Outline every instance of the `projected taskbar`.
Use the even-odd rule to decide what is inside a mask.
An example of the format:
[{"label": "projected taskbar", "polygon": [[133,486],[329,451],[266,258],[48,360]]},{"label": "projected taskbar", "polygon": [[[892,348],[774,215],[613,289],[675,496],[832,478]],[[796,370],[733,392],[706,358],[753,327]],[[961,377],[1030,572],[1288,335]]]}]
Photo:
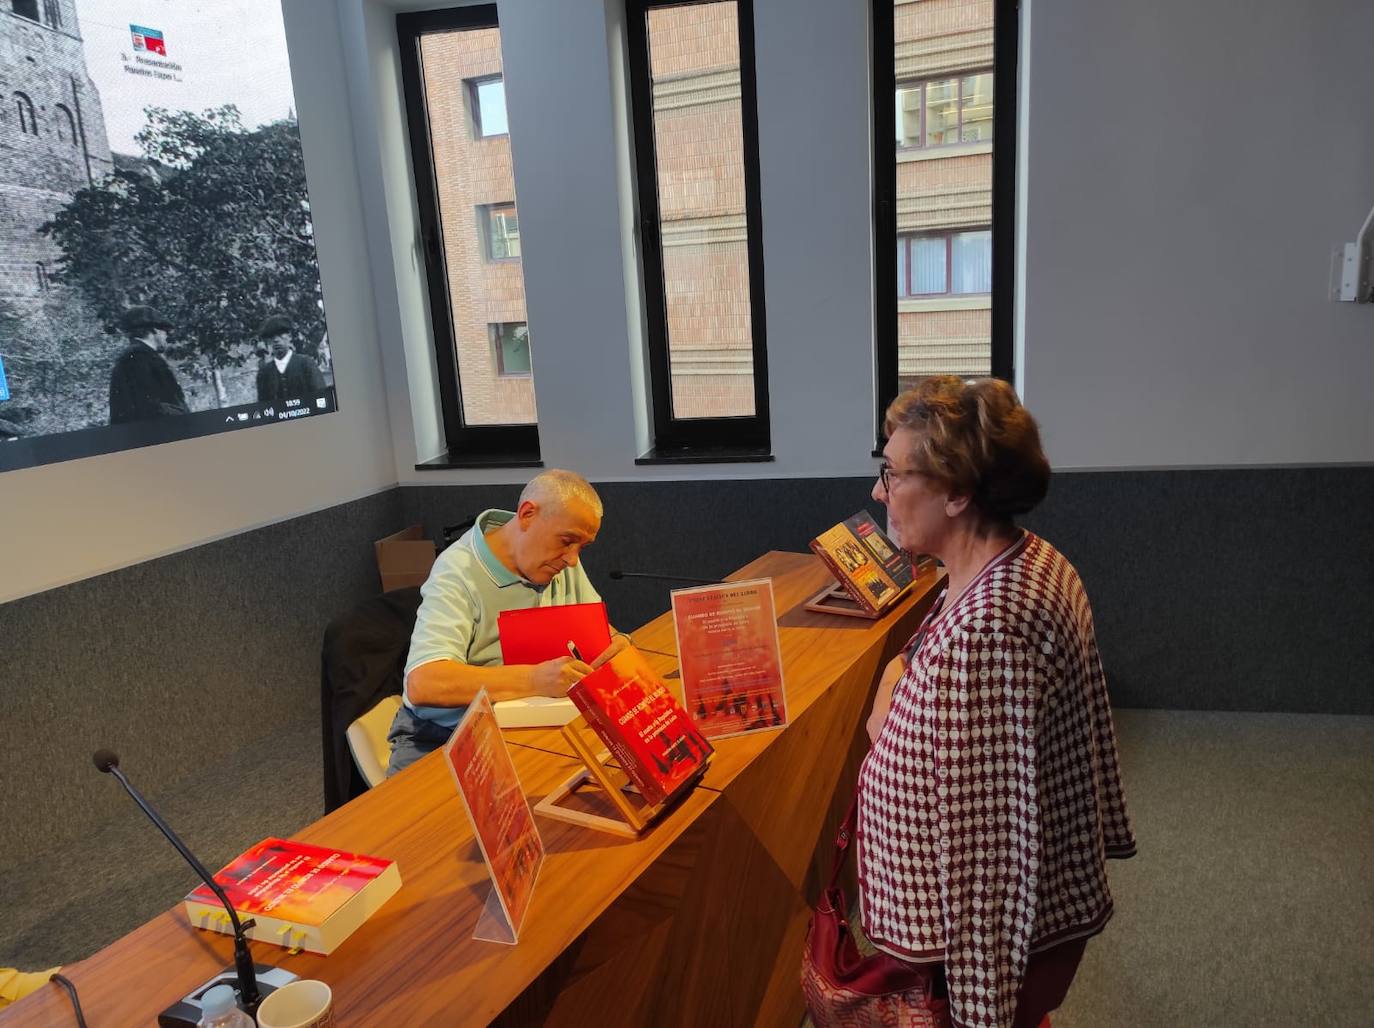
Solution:
[{"label": "projected taskbar", "polygon": [[105,454],[130,449],[313,417],[334,412],[338,409],[335,391],[332,386],[320,392],[268,403],[252,403],[112,425],[92,427],[58,434],[18,438],[0,442],[0,472]]}]

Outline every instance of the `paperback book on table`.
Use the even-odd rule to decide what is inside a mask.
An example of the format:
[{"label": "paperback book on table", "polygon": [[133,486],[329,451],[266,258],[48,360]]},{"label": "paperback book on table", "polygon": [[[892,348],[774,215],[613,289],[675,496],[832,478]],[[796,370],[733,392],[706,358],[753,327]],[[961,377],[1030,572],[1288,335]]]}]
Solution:
[{"label": "paperback book on table", "polygon": [[597,670],[581,679],[570,688],[568,694],[586,720],[650,807],[666,802],[690,785],[703,770],[713,749],[682,705],[653,670],[641,652],[629,646]]},{"label": "paperback book on table", "polygon": [[905,592],[915,578],[911,559],[883,533],[870,514],[861,511],[816,537],[809,544],[853,600],[871,615],[878,615]]},{"label": "paperback book on table", "polygon": [[[257,924],[246,932],[250,938],[329,955],[400,889],[402,879],[394,861],[270,837],[250,848],[214,876],[241,920],[253,919]],[[232,935],[232,927],[220,901],[204,883],[187,895],[185,903],[191,923],[200,927]]]}]

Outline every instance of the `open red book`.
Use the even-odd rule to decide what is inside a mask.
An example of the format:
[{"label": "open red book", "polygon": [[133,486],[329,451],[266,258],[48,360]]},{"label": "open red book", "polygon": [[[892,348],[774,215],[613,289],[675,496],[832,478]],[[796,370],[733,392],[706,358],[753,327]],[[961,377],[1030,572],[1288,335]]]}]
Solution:
[{"label": "open red book", "polygon": [[592,661],[610,645],[611,635],[604,602],[564,604],[499,612],[497,622],[503,664],[508,665],[532,665],[569,655],[568,643],[573,641],[586,661]]},{"label": "open red book", "polygon": [[629,646],[596,671],[575,683],[567,694],[641,794],[647,804],[654,806],[673,798],[678,791],[686,787],[701,773],[713,749],[682,705],[652,669],[642,654]]}]

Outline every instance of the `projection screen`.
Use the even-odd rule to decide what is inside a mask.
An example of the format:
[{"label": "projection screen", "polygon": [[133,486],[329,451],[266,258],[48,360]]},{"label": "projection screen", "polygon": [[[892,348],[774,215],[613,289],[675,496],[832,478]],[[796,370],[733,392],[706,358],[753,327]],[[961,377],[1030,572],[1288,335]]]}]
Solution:
[{"label": "projection screen", "polygon": [[330,351],[280,5],[273,0],[0,0],[0,471],[329,413],[336,409],[334,362]]}]

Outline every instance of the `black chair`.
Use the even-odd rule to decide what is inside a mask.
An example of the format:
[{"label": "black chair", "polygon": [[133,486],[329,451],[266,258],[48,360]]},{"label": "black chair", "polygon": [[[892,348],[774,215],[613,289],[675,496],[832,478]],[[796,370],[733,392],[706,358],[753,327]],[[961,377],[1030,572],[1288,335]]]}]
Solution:
[{"label": "black chair", "polygon": [[386,696],[402,693],[404,667],[421,597],[418,586],[392,591],[369,599],[329,624],[324,635],[321,670],[321,698],[325,808],[328,813],[369,788],[353,761],[346,736],[348,726]]}]

